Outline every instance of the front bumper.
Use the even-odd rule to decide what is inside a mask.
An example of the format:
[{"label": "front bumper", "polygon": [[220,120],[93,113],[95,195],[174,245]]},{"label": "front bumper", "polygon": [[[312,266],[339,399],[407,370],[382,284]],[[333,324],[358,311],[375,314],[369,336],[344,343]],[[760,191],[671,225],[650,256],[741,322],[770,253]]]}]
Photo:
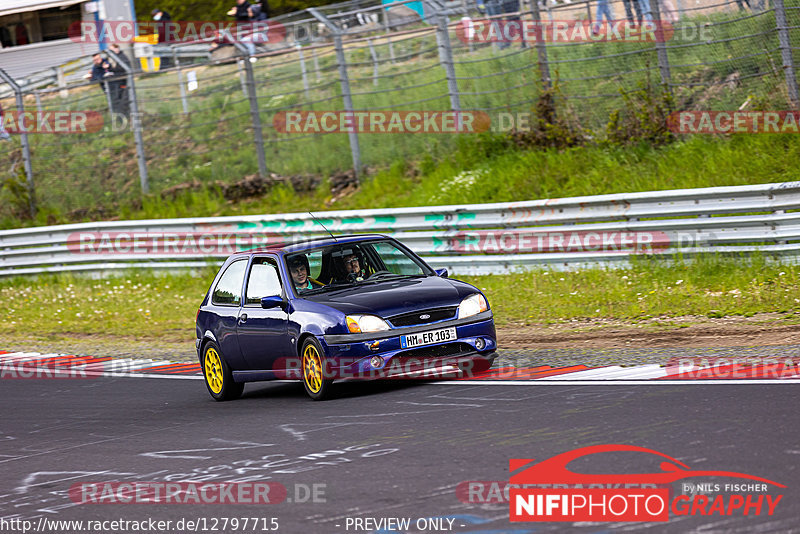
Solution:
[{"label": "front bumper", "polygon": [[[497,347],[496,333],[491,310],[466,319],[437,322],[426,325],[394,329],[375,333],[322,336],[321,342],[335,378],[369,376],[383,376],[448,365],[469,368],[470,363],[479,360],[492,360]],[[428,344],[408,349],[401,346],[400,336],[439,329],[456,327],[456,339],[444,343]]]}]

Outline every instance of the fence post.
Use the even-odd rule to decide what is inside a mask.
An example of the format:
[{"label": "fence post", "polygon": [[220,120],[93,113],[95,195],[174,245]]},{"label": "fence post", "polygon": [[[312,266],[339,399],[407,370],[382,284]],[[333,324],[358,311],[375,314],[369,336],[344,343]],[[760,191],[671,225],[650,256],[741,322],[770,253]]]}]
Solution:
[{"label": "fence post", "polygon": [[359,178],[362,171],[360,148],[357,129],[355,127],[355,118],[352,97],[347,69],[346,58],[344,51],[341,30],[329,19],[323,15],[315,8],[307,8],[307,11],[313,15],[316,19],[323,23],[334,36],[334,40],[343,101],[345,111],[352,119],[351,126],[348,130],[348,134],[355,176]]},{"label": "fence post", "polygon": [[389,9],[386,5],[382,10],[383,25],[388,46],[389,56],[392,63],[396,63],[392,40],[391,37],[391,30],[388,18],[389,16]]},{"label": "fence post", "polygon": [[794,108],[798,108],[798,89],[793,59],[789,33],[787,25],[786,12],[783,0],[774,0],[776,22],[784,72],[790,104]]},{"label": "fence post", "polygon": [[316,47],[312,51],[312,55],[313,59],[315,72],[316,76],[316,81],[319,82],[322,80],[321,76],[318,58],[317,51]]},{"label": "fence post", "polygon": [[132,66],[122,59],[109,49],[105,51],[113,60],[125,70],[128,84],[129,97],[131,108],[130,122],[133,130],[137,154],[138,167],[140,176],[140,183],[142,194],[149,194],[149,180],[146,162],[142,132],[141,115],[139,111]]},{"label": "fence post", "polygon": [[[20,134],[22,149],[23,164],[26,174],[30,216],[33,218],[37,215],[37,210],[34,179],[33,177],[30,146],[26,130],[22,127]],[[0,77],[11,87],[15,94],[16,105],[19,114],[24,113],[24,106],[23,93],[21,88],[11,76],[6,73],[7,72],[0,67]]]},{"label": "fence post", "polygon": [[251,57],[245,46],[239,42],[234,42],[235,46],[244,57],[243,61],[246,79],[245,87],[247,96],[249,100],[254,136],[254,141],[258,160],[259,174],[263,177],[267,177],[268,173],[264,148],[263,134],[254,75]]},{"label": "fence post", "polygon": [[547,50],[542,29],[540,8],[538,0],[532,0],[532,15],[534,20],[536,47],[538,58],[538,64],[543,90],[548,92],[551,88],[551,80]]},{"label": "fence post", "polygon": [[297,44],[296,47],[299,57],[300,64],[305,97],[309,100],[309,84],[306,66],[301,44]]},{"label": "fence post", "polygon": [[370,52],[371,58],[373,62],[373,85],[376,86],[378,85],[379,68],[378,59],[372,40],[368,38],[367,41]]},{"label": "fence post", "polygon": [[173,46],[172,51],[173,58],[177,73],[180,95],[182,103],[183,113],[188,115],[188,104],[186,90],[182,71],[176,49]]},{"label": "fence post", "polygon": [[460,96],[455,71],[448,25],[449,19],[441,10],[437,9],[434,16],[436,17],[436,32],[440,63],[445,70],[449,96],[450,98],[451,110],[457,113],[461,111]]},{"label": "fence post", "polygon": [[655,31],[655,37],[656,41],[655,46],[657,54],[659,68],[662,84],[667,92],[671,94],[671,76],[668,55],[665,43],[664,33],[660,13],[659,0],[650,0],[653,18],[653,22],[656,26]]}]

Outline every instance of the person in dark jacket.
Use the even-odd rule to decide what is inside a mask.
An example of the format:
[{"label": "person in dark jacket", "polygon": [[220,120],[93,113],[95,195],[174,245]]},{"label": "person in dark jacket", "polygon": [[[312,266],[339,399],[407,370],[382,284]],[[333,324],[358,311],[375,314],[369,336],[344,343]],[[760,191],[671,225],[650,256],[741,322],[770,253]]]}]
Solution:
[{"label": "person in dark jacket", "polygon": [[[113,63],[110,67],[110,71],[115,78],[109,82],[109,89],[111,92],[111,99],[114,112],[124,114],[127,118],[130,113],[130,109],[129,92],[126,69],[118,63]],[[111,51],[130,69],[131,63],[127,55],[123,52],[118,44],[115,43],[110,45]]]},{"label": "person in dark jacket", "polygon": [[104,82],[106,78],[110,73],[110,65],[99,52],[92,56],[93,63],[90,71],[87,76],[90,81],[97,81],[105,93],[106,85]]},{"label": "person in dark jacket", "polygon": [[251,8],[251,4],[246,0],[236,0],[236,6],[233,7],[226,13],[230,16],[234,16],[237,22],[249,22],[250,18],[249,9]]},{"label": "person in dark jacket", "polygon": [[[171,15],[167,12],[159,8],[156,8],[151,11],[151,15],[154,21],[158,22],[157,26],[158,42],[162,43],[166,41],[165,37],[166,31],[166,24],[172,20]],[[161,63],[164,68],[168,68],[172,66],[172,58],[168,56],[161,58]]]}]

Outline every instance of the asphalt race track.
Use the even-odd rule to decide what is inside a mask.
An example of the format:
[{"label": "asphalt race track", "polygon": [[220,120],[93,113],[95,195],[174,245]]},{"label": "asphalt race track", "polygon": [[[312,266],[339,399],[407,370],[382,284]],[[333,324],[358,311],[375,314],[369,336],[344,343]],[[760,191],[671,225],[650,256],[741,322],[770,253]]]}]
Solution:
[{"label": "asphalt race track", "polygon": [[[104,377],[78,380],[1,380],[0,390],[3,413],[0,423],[0,518],[6,522],[3,533],[20,531],[12,519],[30,519],[33,526],[50,525],[48,532],[73,532],[39,520],[173,520],[172,527],[163,532],[185,532],[174,527],[178,520],[206,521],[194,530],[209,532],[267,532],[263,529],[221,528],[223,518],[277,518],[280,533],[400,532],[595,532],[647,530],[661,532],[800,532],[798,413],[800,394],[796,385],[732,384],[555,385],[445,384],[404,381],[339,383],[335,400],[310,402],[299,383],[249,384],[241,400],[224,403],[212,402],[202,381]],[[648,447],[676,458],[695,470],[727,470],[763,477],[787,485],[772,515],[671,515],[669,523],[510,523],[508,502],[469,502],[482,499],[460,491],[468,481],[508,481],[509,458],[542,460],[580,447],[616,443]],[[78,483],[179,481],[214,482],[256,480],[281,483],[287,490],[285,501],[274,504],[77,504],[68,491]],[[587,473],[651,473],[660,464],[648,455],[622,457],[613,452],[600,464],[590,464]],[[408,518],[412,527],[400,530],[392,523],[376,523],[385,518]],[[681,482],[674,482],[674,492],[681,493]],[[743,481],[718,478],[715,482]]]}]

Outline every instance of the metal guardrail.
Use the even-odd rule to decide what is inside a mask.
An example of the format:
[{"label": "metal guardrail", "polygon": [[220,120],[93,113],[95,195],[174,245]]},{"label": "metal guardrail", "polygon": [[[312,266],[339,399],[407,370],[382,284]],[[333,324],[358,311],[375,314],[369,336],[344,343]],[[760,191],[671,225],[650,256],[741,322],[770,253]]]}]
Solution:
[{"label": "metal guardrail", "polygon": [[632,255],[689,256],[701,253],[748,254],[757,251],[795,261],[800,255],[800,181],[773,184],[633,193],[489,204],[325,212],[249,216],[84,223],[0,231],[0,277],[66,271],[106,271],[133,268],[181,269],[202,267],[225,258],[233,251],[326,235],[325,228],[336,234],[378,232],[393,235],[422,256],[434,267],[445,267],[455,274],[503,274],[538,266],[556,269],[628,265]]}]

